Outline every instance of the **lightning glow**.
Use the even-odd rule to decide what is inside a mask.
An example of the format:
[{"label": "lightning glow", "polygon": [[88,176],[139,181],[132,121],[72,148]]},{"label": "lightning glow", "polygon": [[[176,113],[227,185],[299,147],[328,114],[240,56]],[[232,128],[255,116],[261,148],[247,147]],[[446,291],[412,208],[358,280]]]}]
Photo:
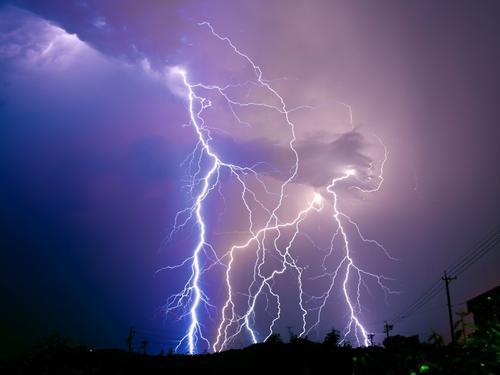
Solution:
[{"label": "lightning glow", "polygon": [[[246,54],[240,51],[230,39],[217,33],[209,22],[199,24],[207,29],[213,37],[227,46],[238,57],[252,68],[254,80],[230,85],[220,85],[192,82],[186,69],[175,67],[170,70],[170,75],[178,80],[187,103],[190,124],[196,137],[197,144],[184,163],[188,177],[186,185],[192,204],[177,213],[170,238],[193,222],[196,229],[196,243],[189,255],[179,264],[162,268],[167,269],[190,268],[189,274],[182,290],[168,298],[166,306],[167,313],[176,314],[179,320],[187,319],[188,323],[185,335],[179,341],[177,349],[184,348],[191,354],[204,350],[218,351],[230,348],[236,338],[245,337],[252,343],[264,341],[272,335],[282,313],[281,292],[276,286],[276,280],[285,273],[294,275],[297,284],[298,310],[301,316],[299,337],[306,335],[318,326],[334,286],[340,283],[349,318],[344,330],[344,340],[353,335],[358,345],[369,346],[368,333],[361,320],[361,286],[365,279],[373,279],[385,293],[394,293],[385,283],[389,278],[369,272],[355,263],[348,235],[353,231],[356,236],[368,245],[377,247],[390,257],[386,249],[376,241],[367,239],[362,235],[358,225],[340,209],[338,187],[347,184],[363,192],[378,192],[383,182],[383,168],[387,158],[387,150],[384,145],[385,157],[381,164],[376,187],[367,187],[362,175],[348,165],[339,176],[330,178],[331,182],[322,192],[313,192],[303,200],[302,208],[294,215],[283,213],[282,207],[287,207],[288,187],[293,184],[299,170],[300,158],[295,147],[296,137],[292,113],[309,106],[289,108],[284,99],[264,76],[261,68]],[[277,191],[273,192],[268,177],[258,164],[249,166],[232,163],[222,157],[213,146],[212,128],[208,123],[204,112],[214,105],[205,92],[215,95],[224,101],[236,123],[245,126],[253,126],[239,115],[240,108],[252,108],[273,111],[282,117],[288,136],[285,141],[292,159],[289,175],[280,182]],[[207,198],[216,192],[225,200],[222,189],[222,176],[228,176],[239,186],[241,202],[248,218],[247,239],[226,249],[220,249],[209,242],[209,222],[205,215]],[[330,247],[325,254],[321,273],[312,278],[305,275],[308,265],[301,262],[294,246],[300,234],[310,239],[315,248],[319,248],[301,227],[315,215],[328,215],[332,218]],[[212,303],[208,293],[203,287],[203,276],[217,266],[223,267],[226,298],[221,308]],[[253,278],[244,294],[234,288],[235,268],[243,254],[253,251],[256,261],[247,269]],[[246,87],[251,85],[263,89],[278,103],[236,100],[231,94],[231,89]],[[318,296],[306,292],[305,282],[311,279],[328,279],[328,288]],[[201,315],[204,311],[211,316],[216,311],[219,323],[214,333],[202,323]],[[259,316],[258,301],[265,301],[265,312],[272,317],[264,330],[258,322]],[[336,242],[340,242],[341,261],[333,270],[329,270],[328,261],[337,249]],[[266,220],[256,220],[257,213],[264,213]],[[352,108],[348,105],[349,117],[352,126]],[[244,305],[238,302],[243,296],[246,301]],[[261,198],[260,190],[266,193]]]}]

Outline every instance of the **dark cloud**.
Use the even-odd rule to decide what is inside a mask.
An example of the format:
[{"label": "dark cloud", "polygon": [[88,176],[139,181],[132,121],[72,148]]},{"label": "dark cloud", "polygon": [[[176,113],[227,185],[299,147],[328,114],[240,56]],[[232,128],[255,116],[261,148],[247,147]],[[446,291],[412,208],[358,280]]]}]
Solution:
[{"label": "dark cloud", "polygon": [[[166,224],[176,208],[165,197],[176,197],[181,205],[180,191],[171,188],[183,173],[178,166],[191,145],[181,128],[185,116],[176,111],[178,99],[169,93],[164,84],[138,66],[131,66],[100,52],[52,22],[21,9],[9,7],[0,10],[0,82],[0,154],[0,245],[10,267],[1,277],[0,289],[9,306],[1,312],[0,327],[9,342],[2,345],[3,356],[55,329],[75,338],[115,346],[122,345],[121,329],[136,320],[147,321],[163,300],[152,289],[152,276],[158,266],[157,251],[164,237]],[[129,300],[136,293],[140,293],[142,301],[131,308]],[[120,297],[121,288],[126,286],[128,292]],[[174,139],[171,135],[175,129],[179,131]]]},{"label": "dark cloud", "polygon": [[367,147],[368,143],[363,134],[356,130],[347,133],[339,135],[331,141],[323,141],[316,137],[305,141],[300,142],[297,146],[297,151],[300,157],[300,169],[296,181],[316,187],[324,187],[331,183],[332,178],[337,177],[344,174],[346,169],[353,169],[364,174],[369,167],[372,160],[367,154]]},{"label": "dark cloud", "polygon": [[[377,161],[368,156],[368,147],[373,144],[360,131],[355,129],[346,133],[335,135],[321,133],[299,141],[294,146],[299,156],[299,169],[294,182],[317,188],[323,188],[330,184],[333,178],[343,175],[347,169],[355,169],[360,176],[366,177],[372,164]],[[217,133],[212,142],[220,153],[228,160],[233,163],[250,166],[262,163],[256,168],[259,172],[272,176],[280,180],[287,179],[294,164],[294,156],[290,148],[274,143],[269,140],[261,138],[250,141],[233,138]]]},{"label": "dark cloud", "polygon": [[[176,0],[152,2],[149,6],[133,1],[69,1],[59,0],[48,2],[44,2],[25,0],[10,1],[10,3],[31,11],[53,22],[68,32],[77,34],[79,38],[99,50],[107,54],[124,60],[135,61],[140,60],[146,56],[156,66],[160,66],[170,59],[179,58],[179,47],[184,43],[187,32],[193,25],[193,20],[187,16],[183,10],[184,1]],[[151,12],[150,6],[154,7],[155,11]]]}]

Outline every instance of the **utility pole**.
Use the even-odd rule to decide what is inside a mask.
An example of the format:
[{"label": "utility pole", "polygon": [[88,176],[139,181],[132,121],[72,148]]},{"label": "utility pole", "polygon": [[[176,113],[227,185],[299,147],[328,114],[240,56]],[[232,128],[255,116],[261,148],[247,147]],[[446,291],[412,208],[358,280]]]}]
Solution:
[{"label": "utility pole", "polygon": [[389,325],[387,321],[385,321],[384,328],[384,333],[386,333],[386,338],[389,338],[390,336],[390,331],[392,331],[394,326],[393,325]]},{"label": "utility pole", "polygon": [[142,349],[143,355],[146,355],[146,350],[148,343],[148,341],[147,340],[143,340],[141,343],[142,345]]},{"label": "utility pole", "polygon": [[133,327],[131,327],[130,326],[129,331],[126,341],[128,346],[128,352],[131,353],[132,351],[133,335],[134,337],[135,331]]},{"label": "utility pole", "polygon": [[368,337],[370,344],[370,346],[374,346],[374,342],[373,341],[375,334],[371,333],[366,336]]},{"label": "utility pole", "polygon": [[448,276],[446,271],[444,271],[444,275],[442,279],[445,283],[447,297],[448,311],[450,328],[451,338],[451,343],[454,344],[455,342],[455,336],[454,332],[453,323],[452,311],[450,294],[449,285],[451,281],[456,280],[456,277],[450,277]]}]

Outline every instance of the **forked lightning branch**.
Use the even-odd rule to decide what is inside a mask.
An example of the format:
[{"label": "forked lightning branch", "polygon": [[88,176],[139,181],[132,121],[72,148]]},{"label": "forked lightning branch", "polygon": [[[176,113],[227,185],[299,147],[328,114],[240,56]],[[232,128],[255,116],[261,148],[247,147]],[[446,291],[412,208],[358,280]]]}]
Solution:
[{"label": "forked lightning branch", "polygon": [[[362,307],[361,288],[367,278],[375,281],[386,294],[396,293],[386,285],[387,278],[360,266],[354,256],[349,233],[354,233],[359,240],[379,249],[390,258],[386,249],[378,242],[364,237],[357,223],[341,209],[339,186],[354,188],[369,193],[379,191],[383,181],[383,168],[387,158],[387,151],[382,142],[384,157],[379,166],[375,185],[367,189],[360,184],[361,174],[347,165],[341,174],[326,176],[330,182],[322,194],[316,192],[303,199],[302,208],[291,217],[280,217],[287,200],[288,190],[296,178],[300,164],[300,156],[296,149],[296,125],[292,120],[292,113],[301,107],[290,108],[285,100],[264,76],[260,67],[228,38],[217,33],[209,22],[204,22],[198,25],[205,28],[217,42],[221,43],[251,68],[254,76],[253,80],[231,85],[217,85],[191,81],[189,72],[179,67],[172,68],[171,73],[181,86],[186,100],[186,110],[197,144],[185,163],[191,200],[189,206],[177,213],[171,237],[194,223],[196,230],[196,243],[180,264],[168,266],[162,269],[181,269],[186,271],[185,283],[182,289],[167,300],[167,313],[175,313],[178,319],[186,324],[185,335],[179,338],[177,350],[193,354],[203,351],[218,351],[229,349],[236,339],[255,343],[264,341],[272,335],[282,315],[282,291],[276,288],[275,279],[286,272],[292,274],[297,286],[297,310],[300,316],[298,336],[303,337],[319,326],[321,321],[329,318],[325,312],[335,286],[339,287],[347,314],[342,336],[344,341],[351,337],[358,346],[369,346],[369,332],[362,320]],[[213,146],[211,130],[205,115],[206,110],[214,106],[213,101],[203,96],[202,92],[209,92],[225,102],[235,120],[241,123],[240,109],[270,110],[281,116],[287,132],[286,143],[292,157],[290,174],[280,182],[276,193],[272,193],[265,177],[257,167],[235,164],[223,158]],[[248,227],[246,239],[226,249],[220,249],[210,242],[205,208],[207,200],[213,193],[221,194],[222,173],[229,175],[240,191],[238,195],[246,213]],[[322,271],[312,278],[303,274],[307,265],[300,262],[296,252],[297,240],[306,221],[314,219],[314,215],[329,215],[330,245],[324,255]],[[212,303],[209,291],[203,289],[202,279],[214,266],[224,269],[225,302],[217,306]],[[244,296],[246,301],[242,310],[236,299],[241,300],[242,293],[235,290],[233,283],[238,276],[234,270],[243,261],[242,256],[247,251],[256,252],[255,263],[245,265],[252,279]],[[252,84],[267,92],[279,104],[271,104],[267,101],[243,101],[232,96],[232,90]],[[304,284],[310,279],[325,280],[326,287],[313,296],[304,291]],[[264,299],[267,305],[266,314],[273,314],[263,330],[257,303]],[[267,215],[262,223],[255,223],[256,207]],[[201,316],[210,312],[213,326],[201,323]],[[328,260],[334,256],[339,260],[335,267],[327,266]],[[274,267],[269,271],[270,263]],[[275,198],[270,200],[268,194]]]}]

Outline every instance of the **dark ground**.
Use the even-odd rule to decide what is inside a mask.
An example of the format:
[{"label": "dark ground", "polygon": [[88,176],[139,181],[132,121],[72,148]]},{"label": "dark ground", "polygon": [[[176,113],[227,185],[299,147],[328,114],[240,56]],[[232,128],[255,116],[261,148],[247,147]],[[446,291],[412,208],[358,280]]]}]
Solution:
[{"label": "dark ground", "polygon": [[190,356],[180,355],[151,356],[111,349],[91,351],[88,347],[70,345],[69,341],[61,339],[58,335],[51,336],[17,358],[13,358],[0,364],[0,373],[5,375],[58,374],[70,375],[77,374],[225,374],[320,374],[461,374],[500,374],[500,330],[494,329],[486,334],[469,337],[466,342],[458,345],[421,344],[417,340],[396,336],[385,342],[385,347],[351,348],[347,346],[340,347],[334,342],[315,343],[304,339],[295,338],[289,343],[283,344],[277,335],[272,342],[253,345],[241,350],[229,350],[221,353]]}]

